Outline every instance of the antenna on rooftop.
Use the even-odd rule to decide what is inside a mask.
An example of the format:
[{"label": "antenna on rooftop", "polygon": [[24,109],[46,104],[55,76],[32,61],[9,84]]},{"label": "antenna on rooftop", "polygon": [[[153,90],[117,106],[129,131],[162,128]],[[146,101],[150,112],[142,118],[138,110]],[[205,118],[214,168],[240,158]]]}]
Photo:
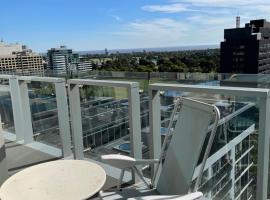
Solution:
[{"label": "antenna on rooftop", "polygon": [[239,14],[236,18],[236,28],[240,28],[240,17]]}]

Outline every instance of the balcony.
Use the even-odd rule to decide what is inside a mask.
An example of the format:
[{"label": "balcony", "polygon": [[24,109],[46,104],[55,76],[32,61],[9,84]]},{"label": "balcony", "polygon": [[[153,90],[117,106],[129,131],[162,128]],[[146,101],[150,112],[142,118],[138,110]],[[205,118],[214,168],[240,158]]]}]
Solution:
[{"label": "balcony", "polygon": [[[103,189],[115,188],[118,182],[120,171],[117,167],[102,163],[100,156],[105,154],[118,153],[136,158],[158,158],[161,150],[161,145],[164,138],[164,131],[168,126],[175,101],[180,95],[215,105],[220,109],[221,117],[216,137],[204,170],[203,180],[200,189],[208,199],[245,199],[245,197],[265,200],[268,194],[269,144],[270,129],[269,124],[269,89],[244,88],[245,83],[249,85],[267,85],[267,76],[252,76],[252,79],[243,80],[243,76],[239,79],[235,76],[215,74],[204,74],[154,73],[149,75],[142,73],[90,72],[92,73],[79,75],[80,79],[72,79],[53,77],[41,77],[6,75],[0,75],[1,82],[0,89],[0,103],[3,133],[2,143],[5,143],[5,156],[0,156],[1,160],[0,180],[2,182],[9,176],[30,166],[54,160],[69,159],[89,160],[99,164],[105,169],[107,176],[107,181]],[[124,177],[124,186],[128,186],[139,180],[128,170]],[[143,175],[149,180],[153,177],[155,166],[142,166]],[[202,159],[200,157],[192,179],[191,189],[197,178]],[[203,147],[201,155],[205,151]]]}]

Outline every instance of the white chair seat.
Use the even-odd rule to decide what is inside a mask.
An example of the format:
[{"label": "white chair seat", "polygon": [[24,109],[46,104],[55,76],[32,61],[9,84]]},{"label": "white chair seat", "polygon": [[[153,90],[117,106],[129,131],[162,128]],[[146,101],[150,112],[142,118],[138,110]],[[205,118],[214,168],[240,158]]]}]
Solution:
[{"label": "white chair seat", "polygon": [[121,169],[123,169],[130,168],[134,166],[147,164],[158,163],[158,159],[146,159],[148,160],[140,159],[136,159],[128,156],[117,154],[111,154],[109,155],[105,155],[101,156],[102,161],[108,164],[112,165]]},{"label": "white chair seat", "polygon": [[196,192],[185,195],[159,195],[157,191],[155,189],[151,189],[145,188],[143,184],[137,186],[132,188],[133,187],[124,188],[124,189],[120,191],[108,192],[102,192],[100,193],[100,197],[104,200],[205,200],[202,193],[200,192]]},{"label": "white chair seat", "polygon": [[200,198],[204,195],[200,192],[194,192],[196,193],[192,193],[187,195],[182,196],[176,195],[171,196],[173,195],[160,195],[148,196],[133,198],[128,198],[128,200],[197,200],[202,199]]}]

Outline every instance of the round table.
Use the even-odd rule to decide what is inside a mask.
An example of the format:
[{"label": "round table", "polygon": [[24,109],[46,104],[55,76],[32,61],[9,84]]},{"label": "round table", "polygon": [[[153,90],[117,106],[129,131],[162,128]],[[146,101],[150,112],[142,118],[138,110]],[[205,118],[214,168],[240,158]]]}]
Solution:
[{"label": "round table", "polygon": [[6,180],[0,189],[0,196],[1,200],[78,200],[87,199],[99,192],[104,185],[106,180],[106,174],[102,167],[92,162],[80,160],[59,160],[36,165],[28,168],[17,173]]}]

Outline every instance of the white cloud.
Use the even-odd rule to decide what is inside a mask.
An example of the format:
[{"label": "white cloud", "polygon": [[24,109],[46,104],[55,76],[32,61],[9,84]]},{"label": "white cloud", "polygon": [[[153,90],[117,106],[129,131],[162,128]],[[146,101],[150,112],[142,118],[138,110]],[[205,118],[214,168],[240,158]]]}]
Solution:
[{"label": "white cloud", "polygon": [[270,6],[270,2],[267,4],[263,4],[265,5],[259,4],[257,4],[249,7],[248,10],[252,11],[258,15],[258,14],[262,15],[266,15],[264,16],[269,17]]},{"label": "white cloud", "polygon": [[188,11],[188,10],[185,5],[178,3],[174,3],[176,4],[160,5],[146,5],[141,8],[145,11],[151,12],[155,12],[172,13],[176,13],[181,12]]},{"label": "white cloud", "polygon": [[168,18],[159,18],[161,19],[157,19],[146,21],[140,21],[140,20],[130,23],[130,26],[140,31],[149,31],[154,29],[165,30],[163,31],[174,30],[186,30],[185,25],[182,23],[178,21]]},{"label": "white cloud", "polygon": [[182,4],[184,5],[191,10],[203,13],[220,15],[227,14],[227,18],[229,14],[230,15],[234,16],[238,14],[243,15],[250,14],[250,18],[266,18],[270,17],[270,1],[268,0],[169,0],[167,1],[171,3],[171,5],[178,4]]},{"label": "white cloud", "polygon": [[169,2],[176,3],[189,3],[193,5],[193,6],[208,7],[230,7],[228,8],[235,7],[239,7],[239,9],[242,9],[238,6],[242,6],[244,7],[248,6],[261,4],[262,5],[269,5],[270,3],[265,0],[172,0]]},{"label": "white cloud", "polygon": [[123,39],[128,39],[131,44],[148,47],[161,46],[175,46],[179,41],[183,41],[182,39],[187,36],[187,33],[189,29],[188,25],[179,21],[173,19],[167,18],[157,18],[159,19],[147,20],[137,20],[129,23],[123,26],[119,32],[115,32],[112,34],[119,36]]},{"label": "white cloud", "polygon": [[119,16],[115,15],[111,15],[113,19],[114,18],[116,21],[120,22],[122,20]]},{"label": "white cloud", "polygon": [[[251,20],[261,18],[270,19],[270,0],[261,0],[167,0],[168,3],[164,5],[146,5],[141,7],[144,11],[151,12],[167,13],[167,18],[157,18],[150,20],[137,20],[124,24],[119,32],[113,32],[114,36],[119,37],[123,41],[131,46],[138,47],[176,46],[204,44],[217,44],[223,40],[224,36],[224,29],[235,27],[235,16],[239,14],[241,17],[241,25],[243,25]],[[171,14],[185,12],[184,16],[180,14],[177,16]]]},{"label": "white cloud", "polygon": [[186,18],[187,20],[191,22],[199,28],[201,26],[214,26],[218,28],[233,28],[235,25],[235,16],[240,14],[241,18],[242,26],[246,23],[253,19],[270,19],[270,0],[168,0],[171,4],[180,3],[184,4],[190,9],[197,12],[190,12]]},{"label": "white cloud", "polygon": [[214,17],[214,18],[208,15],[203,14],[200,14],[196,15],[192,15],[192,16],[187,18],[188,21],[195,24],[199,24],[203,26],[214,26],[218,28],[224,27],[228,25],[233,25],[235,21],[235,19],[231,17],[219,16],[221,17]]}]

